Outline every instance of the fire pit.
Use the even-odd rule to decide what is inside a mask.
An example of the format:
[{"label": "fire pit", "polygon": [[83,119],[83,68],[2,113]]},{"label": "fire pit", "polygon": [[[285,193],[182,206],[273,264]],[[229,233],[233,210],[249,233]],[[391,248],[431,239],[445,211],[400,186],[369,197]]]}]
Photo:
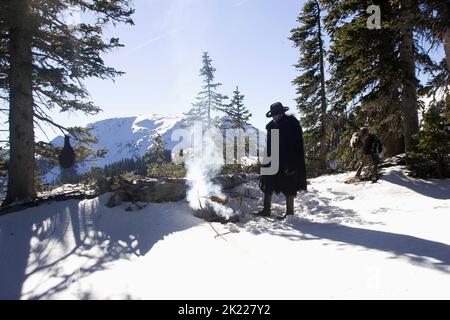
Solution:
[{"label": "fire pit", "polygon": [[203,219],[208,222],[218,222],[223,223],[234,222],[234,223],[239,221],[239,216],[235,210],[237,209],[235,204],[229,197],[225,196],[218,196],[214,195],[209,197],[203,197],[204,202],[199,199],[199,205],[200,209],[196,210],[194,214],[197,217]]}]

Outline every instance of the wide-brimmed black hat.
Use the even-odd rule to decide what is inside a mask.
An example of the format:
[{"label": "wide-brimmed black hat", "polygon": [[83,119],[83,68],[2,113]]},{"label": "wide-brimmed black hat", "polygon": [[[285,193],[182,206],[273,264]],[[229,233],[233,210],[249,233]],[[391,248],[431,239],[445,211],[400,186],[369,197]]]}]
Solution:
[{"label": "wide-brimmed black hat", "polygon": [[290,109],[288,108],[290,107],[283,106],[281,102],[275,102],[277,103],[273,103],[270,107],[270,112],[269,110],[266,114],[266,117],[270,118],[276,115],[283,114]]}]

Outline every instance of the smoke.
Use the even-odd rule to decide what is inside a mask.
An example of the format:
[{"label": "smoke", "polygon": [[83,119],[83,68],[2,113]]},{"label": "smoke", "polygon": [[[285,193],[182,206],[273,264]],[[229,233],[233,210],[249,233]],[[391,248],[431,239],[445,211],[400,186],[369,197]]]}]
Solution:
[{"label": "smoke", "polygon": [[211,196],[225,198],[220,185],[214,182],[213,178],[219,174],[224,163],[223,156],[223,140],[220,131],[212,126],[203,131],[203,127],[200,123],[196,123],[191,129],[190,134],[193,147],[190,151],[185,162],[187,172],[186,176],[189,188],[187,195],[187,199],[192,209],[197,210],[207,209],[214,211],[215,214],[226,219],[234,215],[233,209],[229,207],[213,201],[211,201]]}]

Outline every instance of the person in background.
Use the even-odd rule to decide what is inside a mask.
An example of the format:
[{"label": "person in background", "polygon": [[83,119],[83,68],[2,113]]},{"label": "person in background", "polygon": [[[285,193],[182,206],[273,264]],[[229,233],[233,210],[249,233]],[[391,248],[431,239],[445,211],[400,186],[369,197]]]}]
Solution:
[{"label": "person in background", "polygon": [[360,131],[354,133],[350,141],[350,145],[354,150],[358,150],[362,152],[362,159],[359,164],[357,171],[354,177],[347,181],[347,183],[357,182],[361,180],[361,173],[364,166],[370,164],[372,165],[371,179],[373,183],[377,182],[378,178],[378,166],[381,160],[381,153],[383,149],[382,143],[378,137],[374,134],[369,132],[368,128],[364,127],[359,130]]}]

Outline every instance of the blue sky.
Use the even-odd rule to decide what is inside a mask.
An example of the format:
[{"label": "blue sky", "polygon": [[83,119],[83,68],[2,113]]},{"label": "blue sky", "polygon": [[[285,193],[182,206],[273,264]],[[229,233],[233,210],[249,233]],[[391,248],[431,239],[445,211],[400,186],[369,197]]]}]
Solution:
[{"label": "blue sky", "polygon": [[[202,51],[208,51],[217,70],[216,79],[224,85],[219,90],[224,94],[231,95],[237,84],[246,97],[244,101],[253,114],[251,121],[257,127],[264,128],[266,121],[265,114],[272,102],[280,101],[294,109],[295,88],[290,84],[297,74],[293,66],[298,58],[298,53],[288,38],[292,28],[296,26],[296,19],[304,1],[294,0],[134,0],[136,12],[134,16],[135,26],[109,27],[106,34],[118,36],[125,47],[105,56],[105,62],[127,73],[115,81],[89,80],[86,84],[94,102],[102,107],[103,112],[95,116],[85,116],[79,113],[65,114],[53,113],[54,119],[65,125],[82,125],[105,118],[143,114],[175,114],[187,111],[201,87],[201,80],[199,73]],[[47,135],[50,139],[60,133],[49,129]],[[39,139],[48,140],[37,128],[36,133]]]},{"label": "blue sky", "polygon": [[[83,125],[106,118],[153,114],[181,114],[189,109],[202,84],[199,74],[202,52],[208,51],[217,70],[215,79],[223,84],[219,92],[231,96],[237,84],[245,98],[245,103],[253,115],[250,123],[263,130],[267,120],[265,114],[271,103],[279,101],[288,106],[298,116],[295,106],[295,89],[290,82],[299,74],[293,66],[297,61],[300,54],[289,39],[291,29],[298,25],[296,20],[305,0],[134,0],[135,14],[133,18],[136,26],[107,27],[105,36],[118,36],[125,47],[104,56],[106,63],[126,72],[124,76],[117,78],[115,82],[95,79],[85,82],[93,101],[104,110],[96,116],[88,116],[78,113],[52,113],[54,120],[66,126]],[[36,127],[37,138],[46,141],[61,133],[56,130],[46,127],[47,137]],[[441,49],[430,54],[442,57],[443,53]]]}]

